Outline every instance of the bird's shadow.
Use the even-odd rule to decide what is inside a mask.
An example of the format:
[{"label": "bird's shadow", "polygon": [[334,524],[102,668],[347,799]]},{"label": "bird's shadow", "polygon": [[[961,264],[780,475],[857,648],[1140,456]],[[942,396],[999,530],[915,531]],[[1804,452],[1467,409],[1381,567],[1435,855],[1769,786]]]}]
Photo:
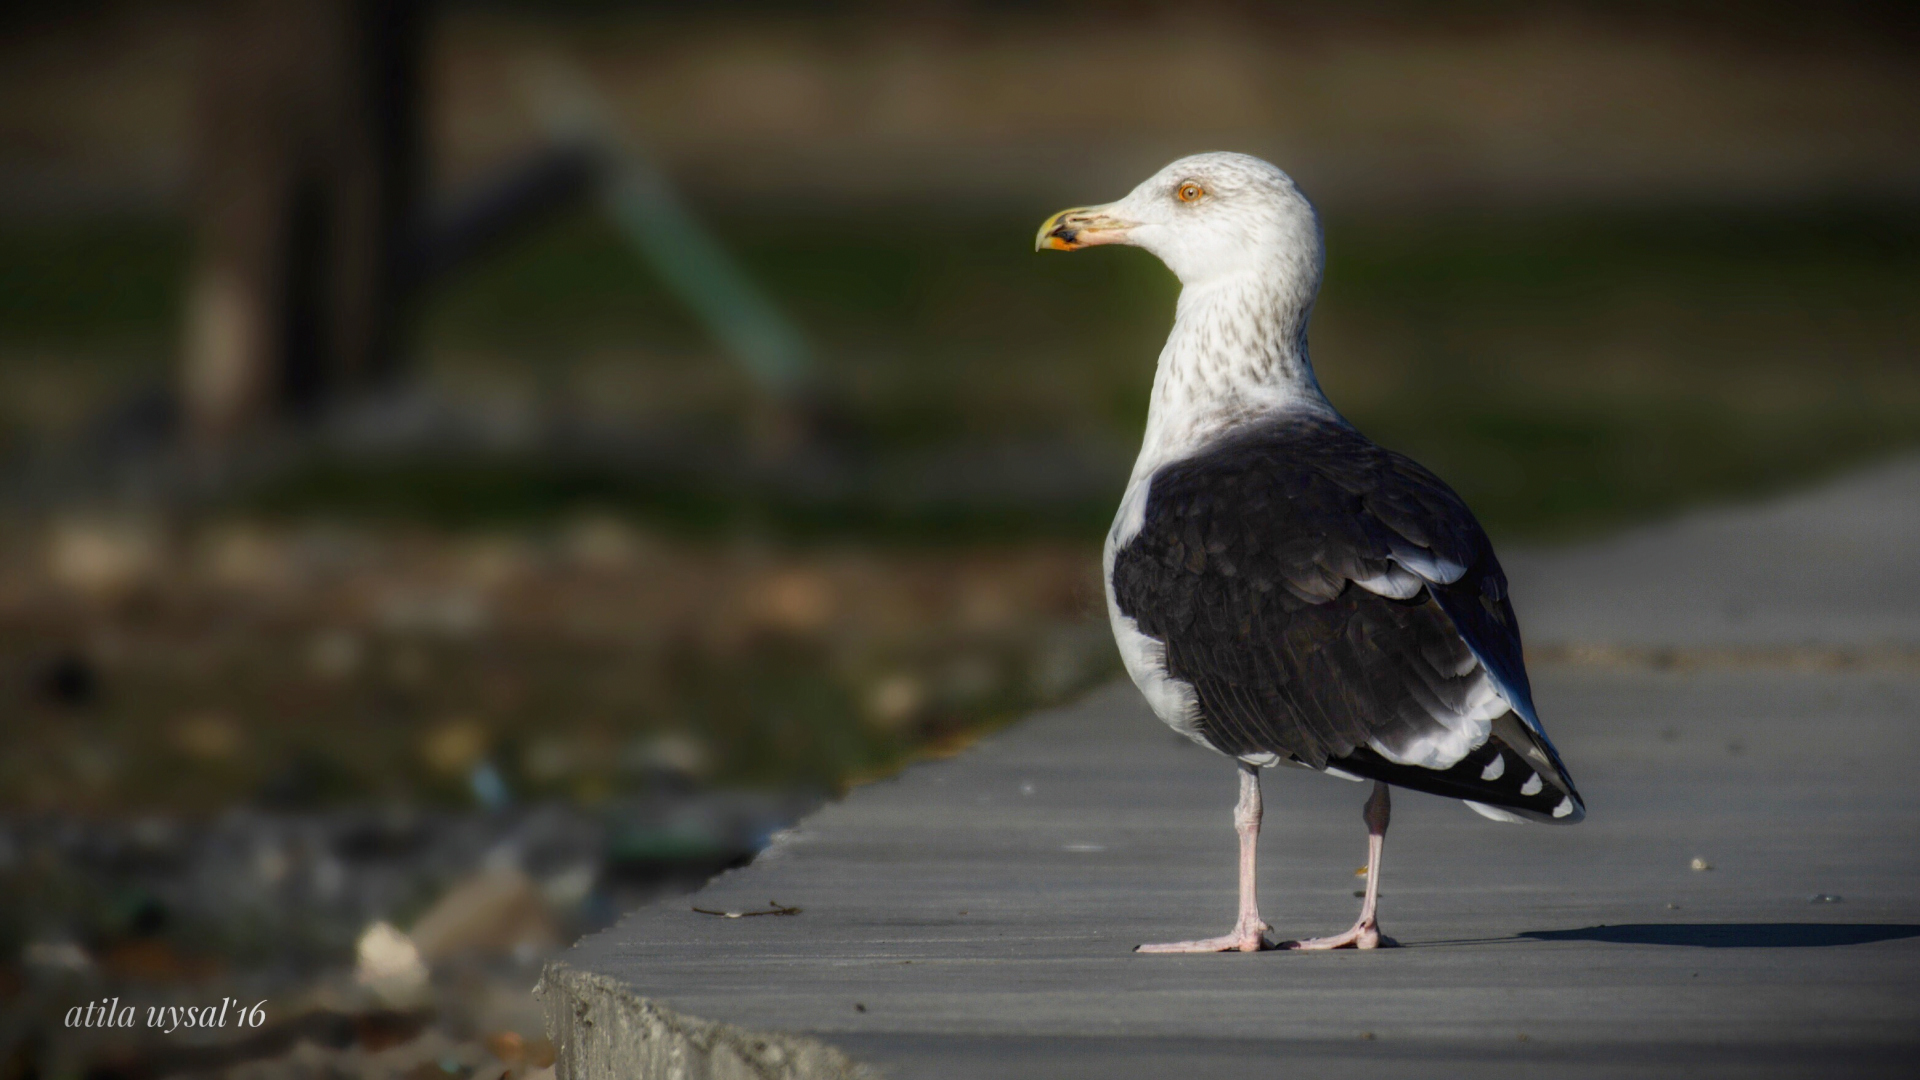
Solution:
[{"label": "bird's shadow", "polygon": [[1725,923],[1649,924],[1643,923],[1592,926],[1578,929],[1522,932],[1517,938],[1538,941],[1583,941],[1625,944],[1684,946],[1707,948],[1789,948],[1855,945],[1920,936],[1920,925],[1906,924],[1786,923]]}]

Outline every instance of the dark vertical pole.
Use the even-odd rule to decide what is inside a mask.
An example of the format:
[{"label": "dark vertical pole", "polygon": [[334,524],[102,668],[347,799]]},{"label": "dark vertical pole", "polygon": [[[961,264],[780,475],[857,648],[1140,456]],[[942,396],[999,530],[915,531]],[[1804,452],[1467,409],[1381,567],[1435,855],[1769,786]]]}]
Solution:
[{"label": "dark vertical pole", "polygon": [[402,272],[419,226],[423,133],[421,129],[421,63],[424,41],[424,5],[418,0],[346,0],[340,12],[345,40],[340,57],[339,114],[331,141],[337,148],[332,167],[333,215],[340,248],[334,254],[334,321],[340,335],[335,365],[338,385],[322,393],[352,392],[390,380],[398,370],[402,324],[408,304]]}]

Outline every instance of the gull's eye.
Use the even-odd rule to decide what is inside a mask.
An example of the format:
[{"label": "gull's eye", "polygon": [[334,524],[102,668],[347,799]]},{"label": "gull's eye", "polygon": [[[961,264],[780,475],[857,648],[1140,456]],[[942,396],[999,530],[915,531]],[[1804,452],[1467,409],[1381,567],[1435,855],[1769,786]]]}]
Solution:
[{"label": "gull's eye", "polygon": [[1195,182],[1189,181],[1180,185],[1175,196],[1183,203],[1191,203],[1201,198],[1205,193],[1204,187]]}]

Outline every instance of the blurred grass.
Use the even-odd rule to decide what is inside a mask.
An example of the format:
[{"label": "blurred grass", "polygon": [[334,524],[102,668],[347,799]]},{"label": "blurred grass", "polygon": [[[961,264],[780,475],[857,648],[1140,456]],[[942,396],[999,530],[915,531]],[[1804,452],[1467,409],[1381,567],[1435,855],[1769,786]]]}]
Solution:
[{"label": "blurred grass", "polygon": [[1814,205],[1790,210],[1674,210],[1607,217],[1529,214],[1336,224],[1329,228],[1330,266],[1314,344],[1327,391],[1365,430],[1427,462],[1461,490],[1495,532],[1535,537],[1569,536],[1672,511],[1702,500],[1747,496],[1781,488],[1920,440],[1920,315],[1910,301],[1920,287],[1920,217],[1906,210]]},{"label": "blurred grass", "polygon": [[108,217],[37,225],[13,223],[0,228],[0,337],[10,349],[35,345],[96,345],[102,342],[152,342],[169,339],[183,297],[189,244],[186,232],[176,222],[142,217]]},{"label": "blurred grass", "polygon": [[[0,621],[10,760],[4,802],[16,806],[203,808],[249,799],[292,804],[417,797],[468,800],[466,773],[434,762],[436,739],[480,746],[521,796],[594,800],[644,781],[659,746],[692,738],[706,779],[733,784],[831,786],[890,769],[917,748],[1050,703],[1114,673],[1093,567],[1117,489],[1031,506],[814,500],[762,485],[711,485],[556,453],[537,437],[480,453],[317,461],[250,493],[210,524],[77,541],[133,570],[70,595],[38,585],[34,540],[7,553]],[[1328,394],[1360,427],[1440,471],[1503,539],[1574,537],[1707,501],[1763,494],[1920,441],[1920,212],[1898,207],[1806,206],[1786,209],[1457,212],[1328,220],[1329,266],[1311,345]],[[749,270],[813,339],[849,447],[882,464],[960,447],[1085,445],[1123,472],[1140,435],[1154,360],[1171,316],[1175,282],[1144,252],[1036,255],[1027,248],[1037,211],[710,212]],[[699,434],[694,454],[747,437],[756,407],[753,391],[598,217],[580,211],[429,296],[416,339],[425,382],[483,415],[589,421],[604,430]],[[170,379],[189,238],[168,223],[129,220],[0,229],[0,452],[16,458],[74,436],[135,386]],[[569,535],[595,520],[617,522],[614,567],[569,555]],[[49,697],[48,674],[70,658],[96,674],[100,690],[85,702]],[[472,628],[419,623],[438,604],[486,613]]]},{"label": "blurred grass", "polygon": [[[1815,205],[1788,208],[1469,212],[1329,219],[1329,271],[1312,338],[1316,366],[1332,400],[1373,437],[1426,461],[1462,491],[1498,535],[1534,538],[1583,534],[1701,501],[1763,493],[1920,440],[1920,310],[1920,214],[1908,208]],[[1033,213],[888,207],[870,210],[708,214],[753,274],[812,338],[857,448],[879,458],[949,445],[1043,438],[1078,440],[1124,458],[1139,437],[1154,358],[1170,317],[1175,283],[1148,255],[1124,250],[1044,257],[1027,250]],[[418,338],[430,382],[470,398],[568,411],[639,431],[662,425],[738,437],[753,415],[752,390],[597,215],[582,211],[480,265],[429,298]],[[0,231],[0,387],[10,388],[0,425],[25,435],[132,377],[166,378],[187,244],[180,232],[152,222]],[[508,458],[318,465],[254,496],[262,508],[426,517],[455,525],[544,518],[582,504],[608,505],[708,533],[751,520],[777,534],[950,535],[980,509],[904,522],[871,507],[779,502],[743,516],[740,505],[766,493],[701,491],[605,468]],[[1086,501],[980,523],[979,533],[1097,534],[1113,493],[1092,492]]]},{"label": "blurred grass", "polygon": [[762,482],[724,475],[718,484],[703,483],[704,473],[651,474],[645,464],[573,459],[539,459],[482,452],[462,455],[418,454],[380,458],[377,464],[333,456],[306,463],[243,497],[242,508],[268,518],[301,520],[323,513],[391,524],[410,522],[457,530],[532,525],[585,509],[623,514],[682,537],[708,539],[744,534],[795,546],[854,541],[897,547],[950,547],[1038,539],[1084,539],[1104,534],[1112,513],[1106,491],[1063,500],[1001,503],[901,500],[871,487],[823,497],[786,488],[777,475]]},{"label": "blurred grass", "polygon": [[58,525],[45,543],[54,581],[30,583],[35,552],[7,550],[8,586],[0,596],[0,734],[16,752],[0,758],[0,808],[213,810],[245,801],[287,807],[358,801],[471,801],[471,769],[490,760],[516,796],[595,802],[673,774],[732,786],[835,788],[855,777],[887,772],[923,746],[1058,702],[1112,676],[1115,658],[1098,610],[1097,563],[1071,543],[889,554],[842,546],[792,554],[753,544],[679,543],[608,518],[585,517],[542,531],[453,536],[425,531],[325,526],[273,529],[230,519],[184,530],[76,518]]}]

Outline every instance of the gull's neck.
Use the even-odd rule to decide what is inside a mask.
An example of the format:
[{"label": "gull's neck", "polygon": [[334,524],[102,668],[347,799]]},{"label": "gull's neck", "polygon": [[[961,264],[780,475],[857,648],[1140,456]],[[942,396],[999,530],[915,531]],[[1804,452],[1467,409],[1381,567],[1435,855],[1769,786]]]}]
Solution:
[{"label": "gull's neck", "polygon": [[1179,459],[1244,426],[1292,409],[1334,412],[1316,381],[1307,352],[1307,327],[1318,282],[1318,266],[1272,266],[1185,286],[1178,300],[1174,326],[1158,362],[1141,453],[1134,471],[1134,481],[1142,480],[1162,464]]}]

